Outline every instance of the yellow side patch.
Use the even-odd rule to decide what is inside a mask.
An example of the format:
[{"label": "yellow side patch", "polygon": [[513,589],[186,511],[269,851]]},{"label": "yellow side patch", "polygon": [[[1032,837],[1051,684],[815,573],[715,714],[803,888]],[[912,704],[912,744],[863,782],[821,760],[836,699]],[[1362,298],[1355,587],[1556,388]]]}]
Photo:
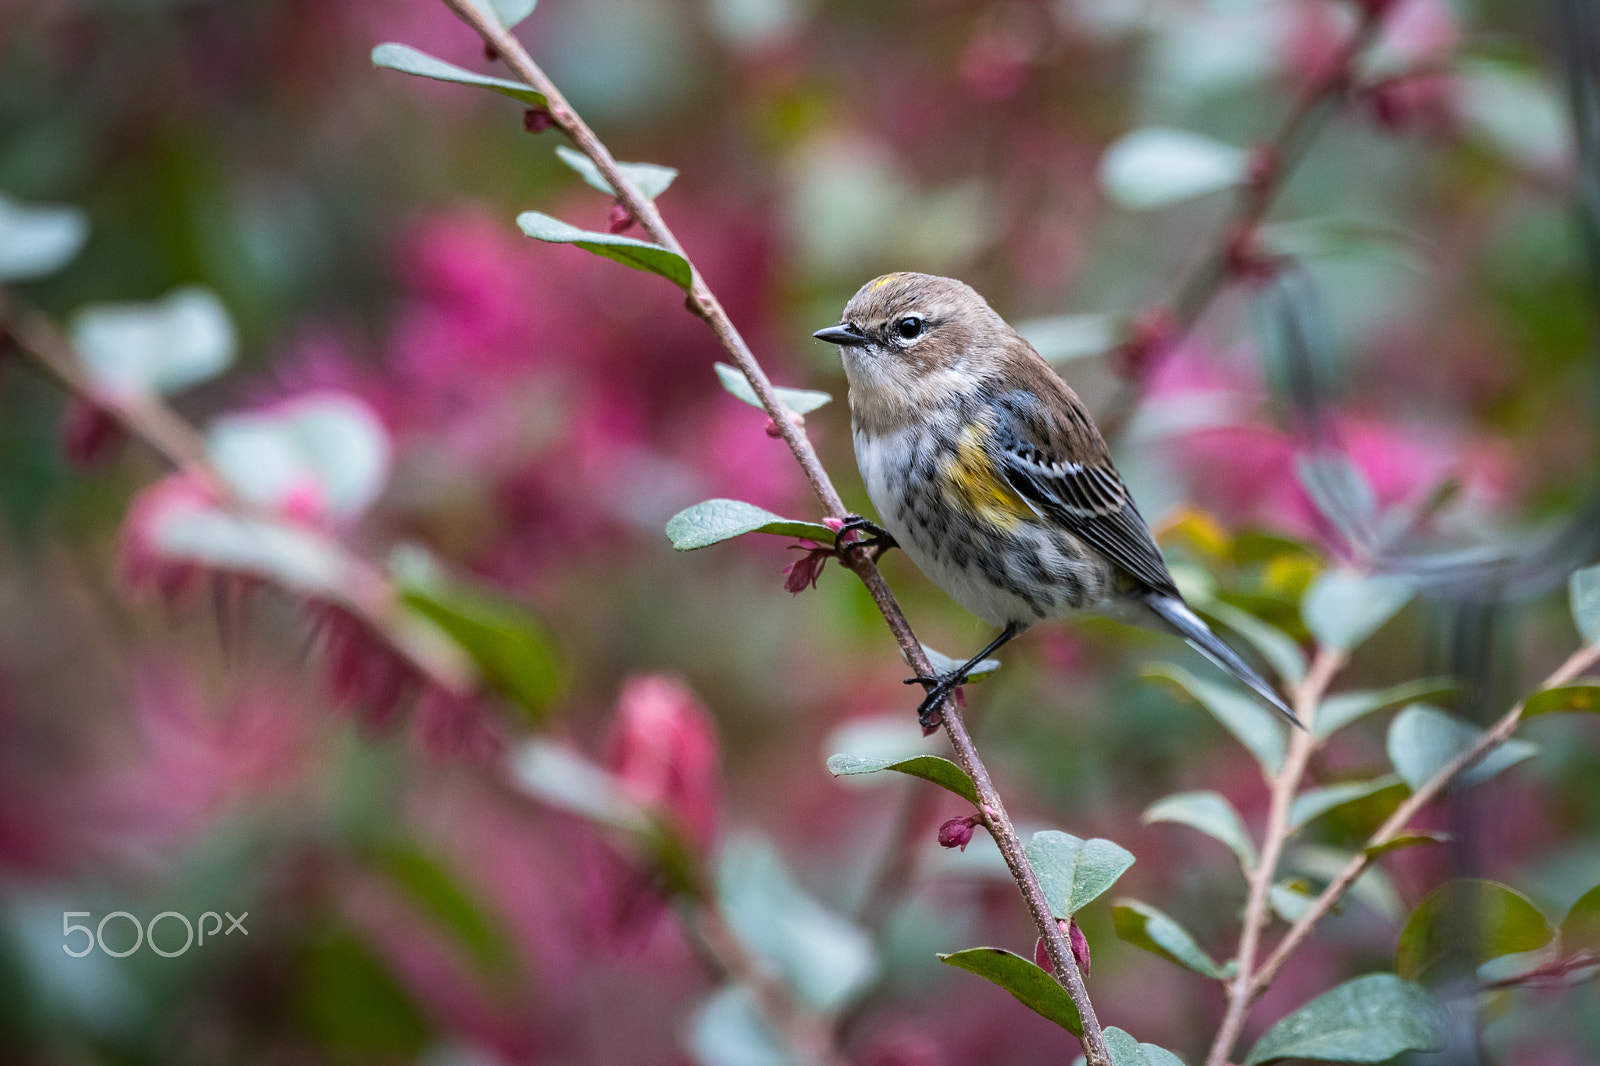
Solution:
[{"label": "yellow side patch", "polygon": [[990,460],[982,446],[989,433],[987,427],[972,424],[963,431],[955,456],[947,462],[942,472],[947,488],[961,500],[968,512],[976,515],[990,525],[1004,531],[1011,531],[1022,521],[1036,518],[1035,513],[1011,487]]}]

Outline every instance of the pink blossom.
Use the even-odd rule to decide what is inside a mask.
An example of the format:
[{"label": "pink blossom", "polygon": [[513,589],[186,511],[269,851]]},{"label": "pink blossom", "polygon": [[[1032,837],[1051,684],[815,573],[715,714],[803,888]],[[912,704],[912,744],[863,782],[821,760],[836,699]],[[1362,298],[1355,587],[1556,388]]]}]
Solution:
[{"label": "pink blossom", "polygon": [[947,849],[958,849],[964,852],[973,837],[975,827],[981,823],[981,819],[977,814],[948,820],[939,827],[937,838],[940,846]]},{"label": "pink blossom", "polygon": [[605,761],[632,800],[671,819],[700,851],[708,850],[715,835],[719,802],[718,743],[710,717],[691,690],[680,680],[661,675],[649,675],[628,680],[619,696],[615,718],[607,744]]},{"label": "pink blossom", "polygon": [[824,546],[810,540],[801,540],[799,544],[790,546],[790,550],[803,550],[805,554],[784,568],[786,590],[796,595],[808,588],[815,588],[827,561],[838,554],[832,546]]}]

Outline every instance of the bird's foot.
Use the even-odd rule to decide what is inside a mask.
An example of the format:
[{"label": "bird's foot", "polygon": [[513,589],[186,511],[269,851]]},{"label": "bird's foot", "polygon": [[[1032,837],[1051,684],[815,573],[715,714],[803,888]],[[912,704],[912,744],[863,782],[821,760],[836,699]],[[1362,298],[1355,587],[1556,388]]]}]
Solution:
[{"label": "bird's foot", "polygon": [[[863,548],[872,552],[871,558],[875,561],[886,551],[899,546],[893,536],[885,529],[860,515],[850,514],[844,520],[837,532],[837,541],[841,549]],[[851,533],[867,533],[866,538],[846,544],[846,536]]]},{"label": "bird's foot", "polygon": [[927,691],[917,710],[919,722],[926,732],[935,729],[941,722],[941,706],[946,699],[968,680],[967,671],[956,670],[933,677],[917,677],[905,679],[905,684],[922,684]]}]

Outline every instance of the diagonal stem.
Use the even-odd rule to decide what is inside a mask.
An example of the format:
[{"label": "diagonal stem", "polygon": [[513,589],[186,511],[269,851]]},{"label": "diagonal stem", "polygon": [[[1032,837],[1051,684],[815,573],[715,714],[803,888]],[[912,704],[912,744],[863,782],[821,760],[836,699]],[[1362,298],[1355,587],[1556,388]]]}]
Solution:
[{"label": "diagonal stem", "polygon": [[1315,713],[1328,687],[1345,662],[1345,654],[1322,647],[1318,651],[1304,680],[1296,686],[1293,695],[1294,710],[1306,728],[1293,731],[1284,765],[1272,776],[1269,815],[1259,860],[1249,875],[1249,893],[1237,957],[1237,974],[1228,990],[1228,1008],[1206,1061],[1206,1066],[1224,1066],[1239,1036],[1249,1008],[1254,966],[1262,935],[1269,920],[1270,893],[1287,839],[1290,835],[1289,810],[1319,739],[1313,732]]},{"label": "diagonal stem", "polygon": [[[1258,999],[1271,985],[1291,955],[1308,937],[1312,929],[1339,901],[1350,886],[1373,861],[1372,850],[1397,838],[1422,809],[1436,798],[1462,774],[1471,769],[1512,736],[1521,721],[1525,700],[1515,705],[1468,749],[1450,761],[1400,805],[1369,839],[1361,852],[1355,855],[1292,926],[1253,978],[1249,990],[1250,1000]],[[1600,642],[1580,648],[1538,686],[1537,691],[1569,683],[1600,662]]]},{"label": "diagonal stem", "polygon": [[[711,328],[721,345],[744,375],[800,466],[814,494],[829,514],[842,520],[849,514],[808,439],[787,416],[761,366],[651,200],[642,196],[619,168],[614,157],[513,34],[491,19],[470,0],[442,0],[490,45],[514,74],[545,97],[550,118],[595,165],[626,208],[655,242],[683,256],[694,271],[686,305]],[[1031,913],[1057,973],[1080,1014],[1084,1029],[1083,1043],[1088,1066],[1112,1066],[1099,1025],[1070,946],[1055,919],[1001,799],[953,701],[947,697],[940,712],[958,762],[976,785],[984,818]],[[919,676],[933,676],[934,671],[882,575],[865,552],[845,552],[844,563],[861,579],[892,632],[906,661]]]}]

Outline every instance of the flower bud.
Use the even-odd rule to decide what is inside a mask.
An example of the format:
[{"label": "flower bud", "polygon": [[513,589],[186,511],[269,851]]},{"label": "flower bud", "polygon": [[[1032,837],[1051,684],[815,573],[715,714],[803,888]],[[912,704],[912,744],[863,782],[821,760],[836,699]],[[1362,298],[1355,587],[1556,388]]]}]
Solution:
[{"label": "flower bud", "polygon": [[653,675],[628,680],[619,696],[616,717],[607,746],[605,765],[614,773],[631,801],[667,817],[701,850],[709,849],[714,837],[719,803],[718,743],[710,718],[692,691],[683,682],[667,676]]},{"label": "flower bud", "polygon": [[619,201],[613,205],[608,222],[609,233],[619,234],[633,227],[636,223],[636,219],[628,208]]},{"label": "flower bud", "polygon": [[966,817],[950,819],[941,825],[938,831],[938,843],[942,848],[958,848],[963,851],[971,841],[975,828],[982,820],[975,814]]},{"label": "flower bud", "polygon": [[554,123],[551,113],[543,105],[525,109],[523,120],[524,128],[526,132],[537,134],[549,129]]},{"label": "flower bud", "polygon": [[61,428],[62,443],[67,459],[76,467],[89,468],[109,458],[126,438],[126,432],[106,408],[90,399],[73,396],[66,407]]},{"label": "flower bud", "polygon": [[799,544],[790,546],[791,550],[803,550],[807,554],[784,568],[786,590],[793,594],[798,594],[808,587],[815,588],[821,573],[828,559],[836,556],[834,547],[821,545],[811,540],[802,540]]}]

